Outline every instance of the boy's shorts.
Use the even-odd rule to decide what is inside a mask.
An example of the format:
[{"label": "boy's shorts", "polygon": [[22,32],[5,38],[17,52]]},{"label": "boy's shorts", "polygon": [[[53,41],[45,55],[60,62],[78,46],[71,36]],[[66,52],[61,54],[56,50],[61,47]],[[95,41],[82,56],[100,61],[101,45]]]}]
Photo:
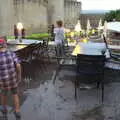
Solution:
[{"label": "boy's shorts", "polygon": [[18,90],[16,86],[16,88],[12,88],[9,90],[1,90],[1,92],[3,95],[7,95],[10,90],[13,95],[18,93]]}]

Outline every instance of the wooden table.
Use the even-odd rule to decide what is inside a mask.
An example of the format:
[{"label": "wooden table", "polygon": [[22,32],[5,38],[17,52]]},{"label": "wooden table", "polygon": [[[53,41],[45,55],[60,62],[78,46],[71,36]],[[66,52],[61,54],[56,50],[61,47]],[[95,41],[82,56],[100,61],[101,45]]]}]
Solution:
[{"label": "wooden table", "polygon": [[[92,55],[101,55],[103,50],[104,52],[106,49],[105,43],[78,43],[72,53],[72,56],[77,56],[77,54],[81,54]],[[108,58],[110,57],[110,56],[108,51],[107,50],[105,54],[107,59]]]}]

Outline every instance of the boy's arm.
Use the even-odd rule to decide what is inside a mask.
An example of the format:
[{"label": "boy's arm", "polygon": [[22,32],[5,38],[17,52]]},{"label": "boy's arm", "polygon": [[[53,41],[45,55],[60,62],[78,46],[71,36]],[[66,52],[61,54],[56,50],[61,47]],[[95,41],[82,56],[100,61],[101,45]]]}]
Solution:
[{"label": "boy's arm", "polygon": [[21,82],[21,67],[20,62],[17,57],[15,53],[13,51],[12,55],[16,69],[18,81]]},{"label": "boy's arm", "polygon": [[17,75],[19,82],[21,82],[21,66],[18,62],[16,65]]}]

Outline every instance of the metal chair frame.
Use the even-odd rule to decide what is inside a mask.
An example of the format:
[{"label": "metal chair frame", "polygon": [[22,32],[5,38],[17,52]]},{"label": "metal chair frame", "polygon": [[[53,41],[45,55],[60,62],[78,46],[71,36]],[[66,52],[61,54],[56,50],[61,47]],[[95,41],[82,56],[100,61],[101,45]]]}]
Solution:
[{"label": "metal chair frame", "polygon": [[104,100],[104,69],[106,57],[103,55],[86,55],[78,54],[77,56],[76,65],[77,63],[76,72],[76,79],[74,83],[75,87],[75,96],[77,99],[77,89],[81,79],[78,80],[78,77],[81,76],[86,77],[86,76],[90,77],[94,77],[97,76],[95,77],[100,78],[96,81],[95,81],[97,84],[97,89],[101,83],[102,97],[101,95],[102,99],[102,103]]}]

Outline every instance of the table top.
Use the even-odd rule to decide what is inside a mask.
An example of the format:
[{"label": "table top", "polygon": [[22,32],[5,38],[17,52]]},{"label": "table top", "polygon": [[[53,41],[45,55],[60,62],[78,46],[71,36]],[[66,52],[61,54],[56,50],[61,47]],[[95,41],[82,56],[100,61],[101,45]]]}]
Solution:
[{"label": "table top", "polygon": [[[105,43],[78,43],[72,53],[73,56],[77,56],[77,54],[81,54],[92,55],[100,55],[103,53],[100,51],[105,51],[106,49]],[[105,54],[107,58],[110,57],[109,52],[108,54],[108,50]]]},{"label": "table top", "polygon": [[15,52],[24,48],[28,46],[25,45],[8,45],[7,48],[7,50]]},{"label": "table top", "polygon": [[22,39],[21,43],[19,40],[8,40],[7,42],[8,46],[9,44],[16,45],[29,45],[35,43],[40,43],[40,41],[38,40],[34,40],[26,39]]}]

